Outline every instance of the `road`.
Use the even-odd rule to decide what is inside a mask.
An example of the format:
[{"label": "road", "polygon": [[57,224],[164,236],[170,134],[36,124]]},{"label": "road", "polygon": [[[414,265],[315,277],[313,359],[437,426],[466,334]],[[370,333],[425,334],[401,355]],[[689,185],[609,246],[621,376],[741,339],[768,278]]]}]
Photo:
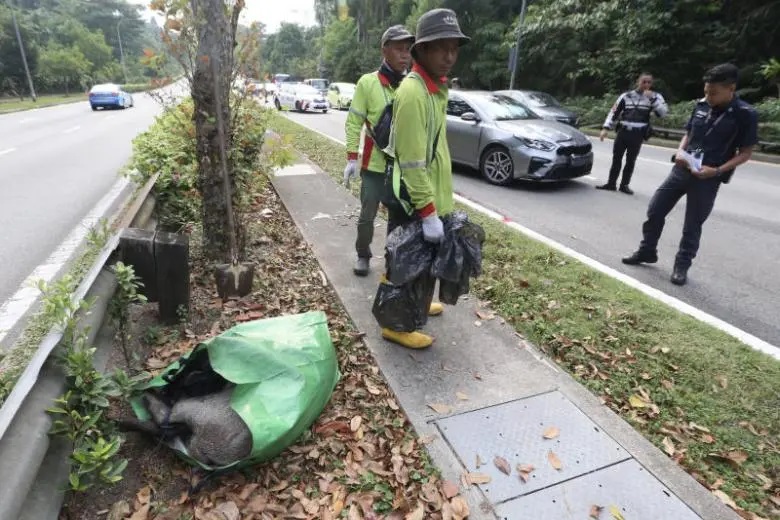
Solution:
[{"label": "road", "polygon": [[[651,266],[632,267],[623,265],[619,259],[635,250],[641,237],[641,227],[649,201],[654,191],[670,171],[672,149],[648,146],[642,149],[631,186],[637,193],[633,196],[593,189],[606,181],[611,160],[611,141],[602,142],[593,138],[595,161],[592,176],[559,185],[535,185],[521,184],[506,188],[492,186],[483,181],[476,172],[456,167],[454,184],[456,192],[529,228],[740,328],[774,345],[780,345],[780,277],[776,275],[780,250],[780,166],[752,161],[738,169],[730,184],[722,186],[713,212],[705,225],[699,253],[690,271],[688,284],[682,288],[672,285],[669,280],[681,233],[685,205],[683,200],[669,216],[659,247],[659,262]],[[343,142],[346,112],[331,111],[327,114],[306,114],[288,113],[290,118]]]},{"label": "road", "polygon": [[117,181],[119,171],[131,157],[132,139],[151,124],[161,108],[148,94],[134,94],[135,107],[124,110],[101,110],[93,113],[86,101],[40,109],[13,113],[0,116],[0,228],[2,235],[0,242],[0,306],[16,291],[36,266],[43,263]]}]

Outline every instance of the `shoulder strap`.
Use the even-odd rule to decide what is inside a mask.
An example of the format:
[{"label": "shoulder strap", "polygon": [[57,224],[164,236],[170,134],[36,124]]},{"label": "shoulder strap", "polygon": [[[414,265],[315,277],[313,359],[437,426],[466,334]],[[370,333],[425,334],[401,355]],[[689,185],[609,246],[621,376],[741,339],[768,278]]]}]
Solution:
[{"label": "shoulder strap", "polygon": [[[413,77],[421,83],[426,92],[429,106],[428,115],[428,127],[431,128],[434,126],[435,120],[434,116],[435,108],[433,97],[428,91],[424,78],[414,71],[409,73],[407,77]],[[426,164],[430,165],[434,160],[439,138],[441,131],[441,125],[431,140],[431,134],[428,135],[427,143]],[[442,125],[442,126],[446,124],[446,117]]]}]

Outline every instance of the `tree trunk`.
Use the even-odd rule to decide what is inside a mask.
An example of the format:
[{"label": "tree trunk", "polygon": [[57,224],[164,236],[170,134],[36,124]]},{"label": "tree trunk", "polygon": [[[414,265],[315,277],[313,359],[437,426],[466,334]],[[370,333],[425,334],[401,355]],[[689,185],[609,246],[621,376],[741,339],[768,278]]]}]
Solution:
[{"label": "tree trunk", "polygon": [[[230,196],[233,203],[236,228],[233,232],[238,244],[240,220],[236,214],[235,194],[235,180],[229,155],[231,135],[229,98],[234,46],[235,28],[222,0],[192,0],[191,4],[196,24],[198,46],[191,88],[194,105],[194,118],[196,133],[196,151],[199,168],[198,186],[202,199],[203,244],[206,257],[219,262],[230,262],[234,253],[230,249],[230,230],[222,170],[220,137],[217,124],[222,123],[229,181]],[[233,10],[241,11],[240,2]],[[221,107],[221,118],[217,112],[217,106]],[[239,250],[237,254],[240,258],[243,252]],[[233,17],[237,22],[237,12]],[[217,93],[220,98],[218,106]]]}]

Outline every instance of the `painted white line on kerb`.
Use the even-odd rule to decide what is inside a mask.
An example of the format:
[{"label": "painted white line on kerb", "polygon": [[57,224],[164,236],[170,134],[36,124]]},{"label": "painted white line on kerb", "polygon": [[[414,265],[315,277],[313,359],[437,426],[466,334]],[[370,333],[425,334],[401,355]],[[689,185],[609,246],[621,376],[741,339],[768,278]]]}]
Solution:
[{"label": "painted white line on kerb", "polygon": [[489,217],[502,222],[509,227],[518,231],[529,237],[557,250],[645,294],[685,314],[689,315],[730,335],[756,350],[760,351],[780,360],[780,348],[775,346],[697,308],[601,263],[568,247],[534,231],[456,193],[455,199]]},{"label": "painted white line on kerb", "polygon": [[17,291],[0,307],[0,343],[6,335],[29,310],[33,306],[40,295],[40,291],[36,287],[37,281],[42,279],[49,284],[71,257],[92,229],[117,200],[130,181],[127,177],[121,177],[111,188],[89,213],[71,232],[55,251],[24,280]]},{"label": "painted white line on kerb", "polygon": [[[521,233],[578,260],[588,266],[624,283],[629,286],[677,310],[712,326],[732,336],[755,350],[765,353],[780,361],[780,348],[676,298],[650,286],[617,270],[607,266],[595,260],[503,216],[459,194],[455,194],[454,199],[491,218],[499,221]],[[344,142],[317,130],[307,127],[309,129],[344,146]]]},{"label": "painted white line on kerb", "polygon": [[0,156],[8,154],[13,152],[17,149],[15,148],[7,148],[9,149],[0,150]]},{"label": "painted white line on kerb", "polygon": [[68,134],[76,131],[80,129],[82,127],[78,125],[73,127],[72,127],[63,131],[64,134]]}]

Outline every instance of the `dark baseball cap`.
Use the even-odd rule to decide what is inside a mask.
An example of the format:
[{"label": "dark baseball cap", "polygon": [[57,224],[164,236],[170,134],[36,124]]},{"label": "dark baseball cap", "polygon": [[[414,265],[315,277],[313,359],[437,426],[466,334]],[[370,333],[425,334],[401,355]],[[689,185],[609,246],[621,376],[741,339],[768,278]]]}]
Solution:
[{"label": "dark baseball cap", "polygon": [[703,78],[705,83],[719,83],[731,85],[737,83],[739,76],[739,68],[730,63],[725,63],[717,65],[706,72]]},{"label": "dark baseball cap", "polygon": [[413,42],[415,38],[413,34],[402,25],[394,25],[387,29],[382,36],[381,41],[381,47],[384,47],[388,42],[395,41],[408,41]]}]

